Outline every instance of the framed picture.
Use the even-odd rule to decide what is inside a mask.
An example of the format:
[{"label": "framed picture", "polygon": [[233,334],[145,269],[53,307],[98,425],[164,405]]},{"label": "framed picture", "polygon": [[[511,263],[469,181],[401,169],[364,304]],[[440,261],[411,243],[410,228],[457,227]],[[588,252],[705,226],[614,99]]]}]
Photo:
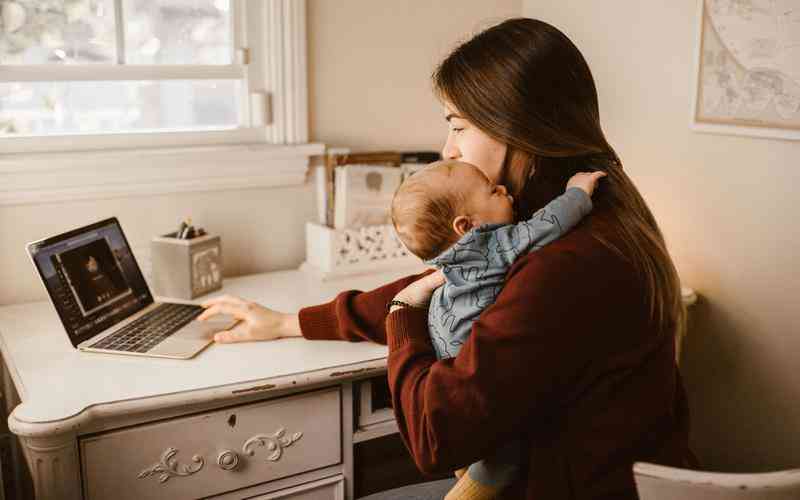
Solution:
[{"label": "framed picture", "polygon": [[702,132],[800,140],[800,0],[784,0],[776,1],[698,0],[697,35],[691,116],[691,129]]}]

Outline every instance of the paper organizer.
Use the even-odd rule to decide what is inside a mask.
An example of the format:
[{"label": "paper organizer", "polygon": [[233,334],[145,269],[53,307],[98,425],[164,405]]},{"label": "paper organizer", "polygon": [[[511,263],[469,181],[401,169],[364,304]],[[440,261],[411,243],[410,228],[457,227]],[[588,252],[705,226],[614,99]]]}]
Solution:
[{"label": "paper organizer", "polygon": [[306,261],[302,267],[323,277],[328,278],[407,268],[421,268],[425,265],[419,258],[408,252],[398,237],[392,225],[376,225],[350,229],[335,229],[309,221],[306,225]]}]

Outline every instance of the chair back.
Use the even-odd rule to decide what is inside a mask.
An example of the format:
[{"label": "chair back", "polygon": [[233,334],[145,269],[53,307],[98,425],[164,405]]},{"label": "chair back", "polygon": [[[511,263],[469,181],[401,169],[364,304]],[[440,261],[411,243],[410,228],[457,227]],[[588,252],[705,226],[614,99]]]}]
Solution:
[{"label": "chair back", "polygon": [[704,472],[665,466],[642,462],[638,462],[633,465],[634,476],[640,500],[800,500],[800,469],[763,473],[728,473]]}]

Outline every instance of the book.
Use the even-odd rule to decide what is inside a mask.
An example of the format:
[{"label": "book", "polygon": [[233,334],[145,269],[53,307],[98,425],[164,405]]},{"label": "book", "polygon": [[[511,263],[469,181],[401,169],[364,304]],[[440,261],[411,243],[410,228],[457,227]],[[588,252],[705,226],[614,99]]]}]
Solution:
[{"label": "book", "polygon": [[339,148],[328,148],[323,158],[325,163],[316,169],[315,181],[319,223],[329,227],[333,227],[334,219],[334,208],[335,202],[334,169],[341,161],[349,155],[349,148],[337,147]]},{"label": "book", "polygon": [[314,167],[314,176],[315,194],[317,202],[317,219],[319,224],[324,225],[330,225],[328,205],[330,204],[328,193],[328,178],[326,168],[324,165]]},{"label": "book", "polygon": [[393,166],[350,164],[336,167],[334,176],[335,186],[334,228],[339,229],[360,227],[374,225],[391,224],[391,203],[395,192],[402,180],[402,170]]}]

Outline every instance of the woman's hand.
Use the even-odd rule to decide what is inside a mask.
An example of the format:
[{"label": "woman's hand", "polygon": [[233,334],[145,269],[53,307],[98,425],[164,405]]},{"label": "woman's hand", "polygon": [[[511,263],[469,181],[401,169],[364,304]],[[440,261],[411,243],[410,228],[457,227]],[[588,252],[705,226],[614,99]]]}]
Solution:
[{"label": "woman's hand", "polygon": [[[423,277],[412,283],[398,293],[393,300],[401,301],[415,307],[425,308],[430,301],[433,291],[445,282],[444,276],[440,270]],[[393,311],[400,306],[392,306],[389,312]]]},{"label": "woman's hand", "polygon": [[229,314],[239,321],[228,330],[217,332],[214,337],[215,342],[224,343],[270,340],[287,337],[302,336],[300,328],[298,315],[277,312],[253,302],[247,301],[239,297],[229,295],[225,295],[207,301],[201,304],[206,310],[195,319],[203,321],[218,314]]}]

